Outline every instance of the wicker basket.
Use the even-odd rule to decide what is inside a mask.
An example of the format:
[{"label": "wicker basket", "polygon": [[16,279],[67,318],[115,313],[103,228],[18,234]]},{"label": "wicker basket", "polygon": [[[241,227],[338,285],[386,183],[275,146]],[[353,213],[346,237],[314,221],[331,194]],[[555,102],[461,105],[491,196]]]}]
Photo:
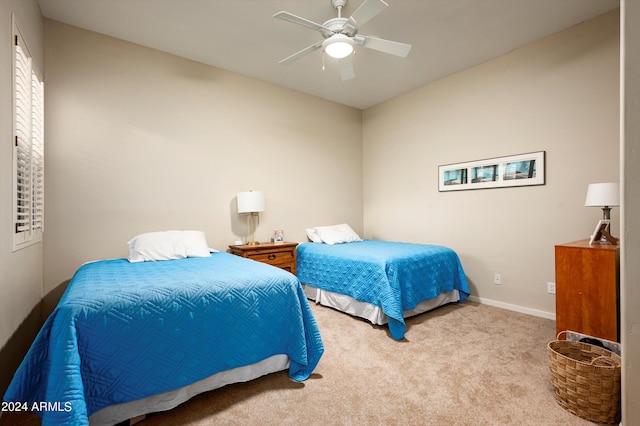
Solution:
[{"label": "wicker basket", "polygon": [[554,393],[557,402],[568,411],[584,419],[595,422],[612,424],[620,422],[621,380],[621,360],[620,356],[603,348],[585,343],[559,339],[562,332],[557,335],[557,340],[548,343],[548,352],[549,366]]}]

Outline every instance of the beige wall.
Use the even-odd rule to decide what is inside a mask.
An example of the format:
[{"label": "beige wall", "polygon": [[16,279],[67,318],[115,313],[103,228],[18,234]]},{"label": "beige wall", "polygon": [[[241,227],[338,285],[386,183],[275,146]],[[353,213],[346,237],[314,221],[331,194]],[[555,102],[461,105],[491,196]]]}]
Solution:
[{"label": "beige wall", "polygon": [[640,124],[638,118],[640,114],[640,29],[637,24],[640,20],[640,0],[622,0],[622,7],[622,103],[621,136],[622,150],[621,154],[622,164],[622,195],[623,213],[622,218],[621,293],[621,333],[623,368],[622,372],[623,420],[624,425],[633,425],[640,424],[640,362],[640,311],[640,265],[638,261],[640,257],[640,188]]},{"label": "beige wall", "polygon": [[[588,183],[619,180],[619,15],[615,11],[514,51],[507,55],[448,77],[366,110],[363,115],[364,157],[364,226],[367,237],[449,245],[459,253],[475,296],[498,305],[553,318],[555,314],[555,297],[547,293],[547,281],[554,281],[554,245],[588,237],[602,214],[601,209],[583,207]],[[546,150],[546,185],[542,186],[448,192],[438,192],[438,165],[537,151]],[[613,232],[619,236],[619,208],[612,210]],[[494,273],[501,273],[502,285],[493,284]]]},{"label": "beige wall", "polygon": [[306,241],[304,227],[346,221],[362,232],[361,111],[180,58],[46,19],[45,38],[47,76],[47,157],[46,180],[45,288],[47,292],[68,279],[82,262],[94,259],[127,256],[127,240],[141,232],[174,229],[205,230],[210,247],[221,250],[247,234],[246,221],[236,213],[235,196],[240,191],[264,190],[267,202],[256,236],[259,241],[269,240],[274,229],[284,229],[287,241]]},{"label": "beige wall", "polygon": [[13,196],[12,163],[13,151],[11,142],[13,138],[12,67],[12,16],[13,14],[37,67],[42,73],[43,69],[42,19],[36,1],[10,0],[0,0],[0,169],[0,348],[2,348],[29,313],[41,301],[43,277],[42,244],[37,244],[12,253]]},{"label": "beige wall", "polygon": [[[46,21],[47,146],[45,262],[45,294],[69,278],[81,262],[93,259],[126,255],[125,241],[137,232],[172,228],[205,229],[211,246],[220,250],[247,231],[233,210],[235,193],[258,188],[267,194],[267,211],[261,217],[258,239],[266,240],[274,228],[283,228],[288,240],[304,240],[304,227],[347,220],[364,236],[450,245],[458,250],[477,296],[550,316],[554,311],[553,296],[546,295],[546,282],[553,279],[553,244],[588,236],[601,211],[582,207],[587,183],[618,179],[618,17],[614,12],[525,47],[506,56],[431,84],[363,112],[51,21]],[[41,245],[12,255],[10,248],[10,169],[8,144],[1,144],[0,200],[0,348],[43,294]],[[547,150],[547,185],[539,187],[441,193],[437,191],[437,165],[538,150]],[[623,255],[638,257],[637,224],[638,181],[631,172],[638,160],[637,123],[627,125],[624,150],[626,216],[613,209],[614,231],[620,233],[620,221],[624,221]],[[637,355],[637,289],[638,265],[628,261],[623,266],[623,338],[627,361]],[[0,0],[1,40],[9,39],[11,11],[21,15],[35,39],[41,38],[35,1]],[[10,53],[7,42],[0,43],[0,107],[2,140],[10,139]],[[623,378],[626,420],[632,420],[639,410],[630,397],[637,393],[638,371],[629,360]],[[637,105],[638,83],[628,76],[629,106]],[[637,55],[627,52],[630,70],[637,70]],[[491,284],[495,271],[503,274],[502,286]]]}]

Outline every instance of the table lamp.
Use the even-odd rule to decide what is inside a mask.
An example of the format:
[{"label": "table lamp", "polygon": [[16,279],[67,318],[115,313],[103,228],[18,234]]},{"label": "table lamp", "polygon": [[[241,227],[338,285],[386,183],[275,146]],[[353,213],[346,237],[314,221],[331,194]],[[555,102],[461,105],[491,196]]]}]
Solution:
[{"label": "table lamp", "polygon": [[[620,206],[619,183],[608,183],[597,183],[589,184],[585,202],[585,206],[596,207],[601,207],[603,212],[603,220],[610,220],[610,215],[611,207]],[[608,225],[606,231],[610,232],[610,225]]]},{"label": "table lamp", "polygon": [[260,243],[255,241],[255,232],[257,223],[256,223],[259,218],[258,213],[265,210],[265,199],[263,191],[249,191],[247,192],[242,192],[237,194],[237,203],[238,213],[249,213],[248,217],[250,232],[250,241],[246,244],[251,245],[256,245]]}]

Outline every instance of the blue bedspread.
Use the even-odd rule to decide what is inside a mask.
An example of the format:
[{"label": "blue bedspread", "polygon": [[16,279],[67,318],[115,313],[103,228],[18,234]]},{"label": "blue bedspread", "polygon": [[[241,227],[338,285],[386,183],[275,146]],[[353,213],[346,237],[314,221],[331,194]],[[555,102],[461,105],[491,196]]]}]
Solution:
[{"label": "blue bedspread", "polygon": [[13,379],[4,397],[5,401],[20,401],[31,409],[34,403],[49,403],[41,413],[45,425],[88,425],[88,416],[106,406],[135,400],[185,386],[222,371],[255,363],[276,354],[287,354],[290,359],[289,376],[296,381],[306,380],[315,368],[324,350],[317,325],[298,279],[284,270],[226,253],[213,253],[210,258],[193,258],[155,262],[129,263],[126,259],[106,260],[86,264],[77,271],[57,307],[47,320]]},{"label": "blue bedspread", "polygon": [[420,302],[435,298],[442,292],[459,290],[460,301],[465,300],[471,292],[458,256],[452,249],[440,246],[373,240],[331,245],[315,243],[300,244],[297,248],[297,275],[302,283],[329,291],[348,295],[359,301],[366,302],[380,307],[389,318],[388,324],[392,338],[399,340],[403,338],[406,330],[403,311],[414,309]]}]

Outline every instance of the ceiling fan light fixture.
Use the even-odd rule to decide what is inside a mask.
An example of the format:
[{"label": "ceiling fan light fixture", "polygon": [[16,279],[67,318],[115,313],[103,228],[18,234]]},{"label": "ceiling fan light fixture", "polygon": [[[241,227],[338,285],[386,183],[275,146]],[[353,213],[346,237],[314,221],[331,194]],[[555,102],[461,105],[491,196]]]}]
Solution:
[{"label": "ceiling fan light fixture", "polygon": [[353,40],[349,37],[343,34],[335,34],[325,40],[322,45],[324,52],[330,56],[337,59],[341,59],[346,57],[353,53],[355,44]]}]

